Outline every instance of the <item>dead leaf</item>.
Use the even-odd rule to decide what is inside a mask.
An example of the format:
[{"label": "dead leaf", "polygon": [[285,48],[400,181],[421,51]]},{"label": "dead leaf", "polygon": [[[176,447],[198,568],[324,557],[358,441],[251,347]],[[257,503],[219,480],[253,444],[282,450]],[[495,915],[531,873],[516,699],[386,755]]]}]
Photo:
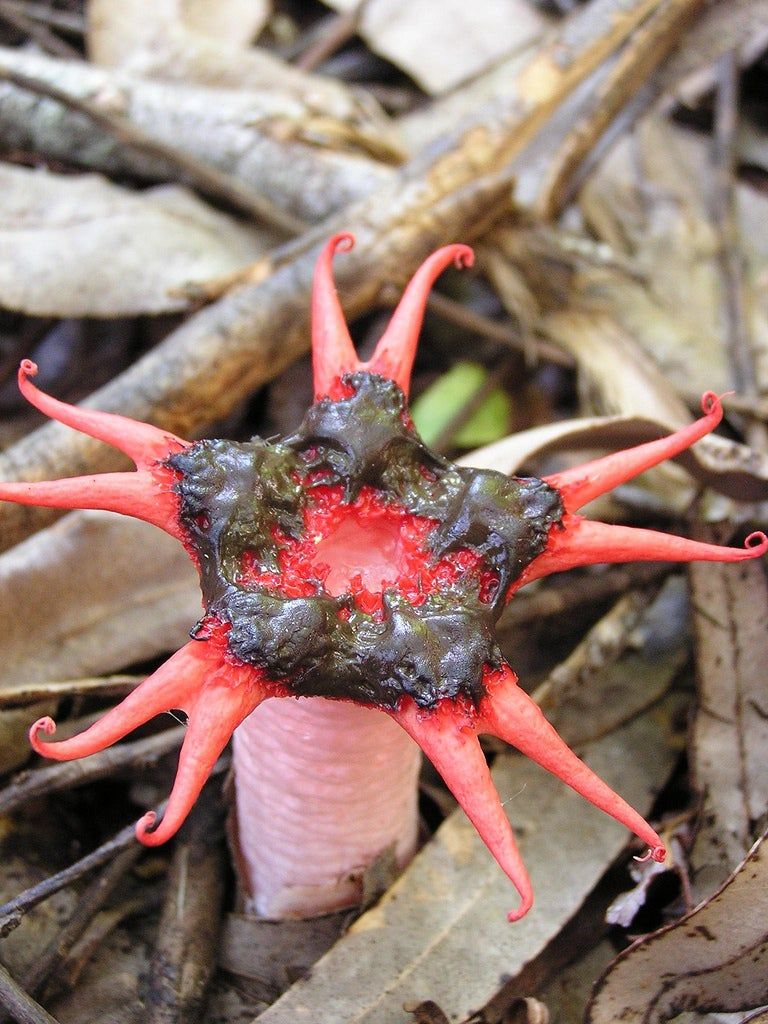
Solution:
[{"label": "dead leaf", "polygon": [[762,840],[757,843],[741,866],[713,897],[677,922],[637,942],[618,957],[598,983],[585,1019],[586,1024],[660,1024],[684,1010],[713,1011],[737,1011],[761,1007],[768,1002],[768,845]]},{"label": "dead leaf", "polygon": [[193,30],[207,37],[236,48],[250,45],[264,26],[270,14],[272,5],[271,0],[182,0],[182,20]]},{"label": "dead leaf", "polygon": [[248,980],[255,989],[255,994],[266,1002],[271,1002],[299,978],[308,973],[312,966],[337,940],[348,918],[348,914],[334,914],[305,921],[290,920],[274,921],[231,913],[226,916],[220,942],[219,966],[233,974]]},{"label": "dead leaf", "polygon": [[691,736],[690,755],[695,784],[703,799],[700,827],[691,857],[694,874],[691,885],[699,898],[709,895],[741,861],[752,839],[754,824],[768,811],[768,701],[765,684],[765,668],[768,663],[768,588],[764,568],[759,561],[729,567],[693,565],[689,566],[695,629],[699,700]]},{"label": "dead leaf", "polygon": [[37,316],[112,317],[183,309],[189,304],[182,294],[184,287],[241,269],[269,247],[270,235],[240,226],[234,219],[210,208],[186,189],[169,185],[134,194],[96,175],[65,176],[3,164],[0,171],[0,303],[7,308]]},{"label": "dead leaf", "polygon": [[[515,826],[536,890],[536,906],[524,920],[510,926],[504,914],[514,897],[508,882],[495,865],[463,813],[452,814],[378,906],[361,917],[303,981],[299,982],[261,1016],[259,1024],[295,1024],[296,1020],[321,1021],[325,1024],[407,1024],[402,1007],[433,999],[452,1020],[461,1020],[484,1004],[498,989],[500,977],[514,975],[539,953],[577,909],[626,842],[626,831],[530,762],[513,755],[498,757],[492,773]],[[594,769],[638,808],[646,810],[675,760],[656,716],[645,716],[587,748],[586,757]]]},{"label": "dead leaf", "polygon": [[557,730],[570,745],[578,745],[605,734],[660,699],[669,687],[687,658],[689,648],[687,632],[688,603],[685,582],[680,576],[668,579],[653,601],[635,591],[624,596],[588,633],[572,652],[534,693],[534,697]]},{"label": "dead leaf", "polygon": [[[615,451],[661,437],[669,432],[669,425],[640,417],[613,416],[584,418],[558,422],[520,432],[468,454],[457,460],[458,464],[513,474],[531,466],[533,461],[556,451],[610,450]],[[768,495],[768,457],[744,446],[720,437],[708,436],[674,460],[686,469],[701,483],[739,501],[763,501]]]},{"label": "dead leaf", "polygon": [[[707,389],[724,391],[733,385],[724,336],[725,327],[722,273],[719,261],[720,240],[712,219],[712,167],[708,139],[678,127],[660,117],[647,117],[633,134],[615,146],[583,188],[579,203],[587,220],[600,239],[631,260],[646,283],[608,271],[579,275],[578,297],[599,304],[651,355],[666,379],[680,394],[692,397]],[[768,271],[768,258],[761,228],[768,224],[768,199],[746,184],[737,187],[740,234],[751,334],[756,348],[763,353],[760,382],[768,372],[768,305],[761,282]],[[624,362],[621,374],[632,373]]]},{"label": "dead leaf", "polygon": [[12,687],[49,679],[63,679],[112,671],[179,647],[188,639],[188,631],[200,613],[199,589],[195,573],[181,545],[149,525],[110,513],[77,511],[4,553],[0,558],[0,614],[2,618],[4,647],[0,678],[5,693]]},{"label": "dead leaf", "polygon": [[[300,71],[261,48],[245,46],[244,34],[222,28],[213,37],[207,33],[199,11],[187,10],[182,0],[122,0],[118,5],[109,0],[89,0],[87,7],[88,22],[87,43],[90,58],[96,63],[125,70],[138,76],[193,83],[220,88],[245,89],[272,89],[298,97],[315,113],[355,127],[365,134],[369,128],[381,136],[379,143],[382,148],[388,136],[392,137],[391,123],[372,99],[333,79]],[[209,0],[206,23],[219,6],[214,0]],[[228,7],[237,6],[237,0],[227,0]]]},{"label": "dead leaf", "polygon": [[[476,0],[470,7],[462,0],[422,0],[418,4],[405,0],[369,0],[363,8],[359,32],[373,50],[405,71],[428,92],[434,95],[443,93],[485,70],[503,58],[528,45],[550,26],[551,22],[527,0]],[[336,10],[350,12],[358,6],[359,0],[324,0]]]}]

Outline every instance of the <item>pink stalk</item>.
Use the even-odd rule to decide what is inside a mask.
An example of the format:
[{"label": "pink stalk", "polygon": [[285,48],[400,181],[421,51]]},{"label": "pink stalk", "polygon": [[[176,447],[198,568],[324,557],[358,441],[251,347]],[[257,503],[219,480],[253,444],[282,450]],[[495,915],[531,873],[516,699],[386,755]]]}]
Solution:
[{"label": "pink stalk", "polygon": [[399,866],[404,866],[415,852],[417,836],[417,781],[421,751],[385,713],[341,702],[313,698],[268,700],[234,733],[235,796],[240,875],[249,909],[269,918],[308,917],[359,904],[364,873],[378,856],[391,850]]}]

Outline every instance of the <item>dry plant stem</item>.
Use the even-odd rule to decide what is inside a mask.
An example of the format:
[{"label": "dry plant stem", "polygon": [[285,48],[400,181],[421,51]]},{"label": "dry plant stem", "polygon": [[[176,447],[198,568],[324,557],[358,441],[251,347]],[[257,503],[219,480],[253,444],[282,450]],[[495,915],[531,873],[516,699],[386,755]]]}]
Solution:
[{"label": "dry plant stem", "polygon": [[551,161],[547,181],[542,185],[534,210],[542,220],[553,220],[570,199],[572,183],[582,163],[592,151],[613,120],[647,81],[652,73],[678,44],[687,27],[704,5],[703,0],[670,0],[656,11],[634,34],[599,87],[589,109],[568,134]]},{"label": "dry plant stem", "polygon": [[47,3],[32,0],[2,0],[3,5],[7,10],[23,14],[28,18],[66,33],[80,37],[84,35],[85,27],[83,19],[77,14],[72,12],[52,9]]},{"label": "dry plant stem", "polygon": [[0,963],[0,1004],[18,1024],[58,1024],[57,1020],[34,1001],[12,977],[4,966]]},{"label": "dry plant stem", "polygon": [[305,227],[304,223],[276,206],[267,198],[254,192],[239,180],[207,163],[177,148],[155,139],[123,117],[112,113],[86,99],[78,98],[50,83],[18,72],[0,63],[0,81],[6,81],[17,87],[54,100],[86,116],[101,128],[116,138],[122,145],[135,149],[174,168],[182,180],[217,202],[222,202],[271,227],[290,235],[300,232]]},{"label": "dry plant stem", "polygon": [[117,674],[108,676],[87,677],[69,680],[57,680],[36,684],[32,683],[17,687],[12,686],[8,687],[0,686],[0,708],[17,707],[37,702],[52,697],[121,697],[137,687],[144,679],[144,675]]},{"label": "dry plant stem", "polygon": [[156,945],[150,968],[146,1024],[173,1024],[180,1021],[192,1024],[200,1019],[204,1010],[207,989],[216,965],[228,859],[224,838],[219,786],[209,786],[203,791],[176,843]]},{"label": "dry plant stem", "polygon": [[72,761],[23,773],[0,793],[0,814],[12,812],[32,799],[106,777],[120,770],[146,768],[181,744],[185,732],[185,728],[173,728],[165,731],[156,736],[111,748],[96,754],[83,761]]},{"label": "dry plant stem", "polygon": [[26,35],[40,46],[44,51],[64,59],[81,59],[81,53],[61,39],[45,25],[29,17],[20,6],[9,3],[5,0],[0,0],[0,19]]},{"label": "dry plant stem", "polygon": [[119,884],[144,852],[143,848],[137,843],[118,854],[88,886],[80,899],[70,919],[36,960],[30,972],[24,980],[24,988],[36,997],[47,1000],[56,986],[57,976],[72,949]]},{"label": "dry plant stem", "polygon": [[306,72],[313,71],[352,38],[356,32],[366,0],[360,0],[351,10],[331,17],[325,29],[307,48],[295,62],[295,66]]},{"label": "dry plant stem", "polygon": [[591,574],[578,577],[571,577],[550,581],[546,588],[531,593],[521,592],[505,611],[501,623],[501,629],[519,626],[545,618],[559,616],[573,609],[588,607],[596,603],[616,596],[636,587],[643,587],[661,580],[671,572],[670,567],[652,563],[629,568],[622,566],[608,568],[597,576]]},{"label": "dry plant stem", "polygon": [[[87,874],[109,861],[128,848],[141,849],[135,836],[135,823],[131,823],[104,844],[72,865],[24,891],[0,907],[0,938],[4,937],[19,925],[23,916],[30,910],[51,896],[82,878]],[[166,802],[156,808],[158,815],[162,814]]]},{"label": "dry plant stem", "polygon": [[571,355],[542,339],[524,336],[519,330],[506,324],[491,319],[438,292],[432,292],[427,302],[427,306],[430,311],[449,322],[466,330],[472,331],[487,339],[508,347],[525,356],[533,352],[538,359],[568,368],[575,367],[575,361]]},{"label": "dry plant stem", "polygon": [[[300,219],[315,221],[368,194],[393,178],[394,170],[359,154],[320,148],[313,144],[314,135],[305,141],[303,127],[312,116],[293,98],[271,92],[239,92],[149,80],[79,62],[65,62],[38,54],[0,47],[0,66],[63,90],[67,95],[116,112],[147,135],[229,175],[258,195],[267,195],[276,206]],[[111,174],[152,182],[176,176],[175,165],[127,147],[82,114],[55,101],[44,100],[8,84],[0,87],[0,131],[7,146]]]},{"label": "dry plant stem", "polygon": [[[510,163],[574,87],[604,61],[659,6],[660,0],[597,0],[576,13],[522,71],[516,87],[405,167],[394,184],[355,204],[317,230],[323,237],[340,227],[357,233],[357,248],[346,257],[338,282],[348,316],[358,315],[378,304],[383,287],[412,273],[430,250],[457,238],[473,239],[486,230],[507,199]],[[225,416],[241,399],[272,378],[307,349],[310,283],[316,254],[311,250],[302,252],[260,284],[244,285],[190,319],[153,351],[89,400],[97,407],[156,423],[183,436],[193,436],[206,424]],[[101,446],[59,427],[49,425],[8,450],[0,460],[0,478],[33,480],[115,468],[123,463]],[[0,509],[0,531],[8,547],[55,517],[44,511],[5,504]]]},{"label": "dry plant stem", "polygon": [[[715,183],[713,214],[720,241],[719,258],[726,326],[726,346],[737,389],[747,398],[756,399],[759,394],[749,323],[749,306],[747,301],[736,208],[735,182],[736,176],[736,135],[738,127],[739,79],[738,53],[732,49],[718,61],[718,87],[716,92],[714,145]],[[752,421],[746,428],[747,440],[754,448],[765,448],[768,438],[765,425]]]}]

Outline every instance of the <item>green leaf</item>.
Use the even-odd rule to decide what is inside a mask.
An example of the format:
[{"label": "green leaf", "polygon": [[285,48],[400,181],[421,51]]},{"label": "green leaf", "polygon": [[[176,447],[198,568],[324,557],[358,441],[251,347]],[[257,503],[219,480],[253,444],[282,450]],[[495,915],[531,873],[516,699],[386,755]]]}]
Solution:
[{"label": "green leaf", "polygon": [[[484,384],[489,375],[486,368],[474,362],[464,361],[458,363],[433,383],[413,404],[411,410],[413,421],[426,444],[433,444],[458,411],[471,399]],[[511,401],[508,394],[499,386],[489,394],[452,439],[456,447],[470,448],[490,443],[509,434],[512,409]]]}]

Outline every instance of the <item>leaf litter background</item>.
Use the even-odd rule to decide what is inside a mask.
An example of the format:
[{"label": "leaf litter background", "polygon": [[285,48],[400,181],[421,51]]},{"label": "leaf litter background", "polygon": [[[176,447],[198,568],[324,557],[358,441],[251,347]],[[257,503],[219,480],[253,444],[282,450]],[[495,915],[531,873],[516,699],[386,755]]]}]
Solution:
[{"label": "leaf litter background", "polygon": [[[189,435],[271,436],[294,425],[310,398],[306,329],[312,246],[341,226],[359,237],[339,284],[361,346],[372,345],[403,282],[428,250],[456,238],[474,242],[477,273],[445,277],[432,301],[416,369],[414,417],[433,444],[473,465],[539,473],[589,452],[637,444],[689,419],[703,389],[730,390],[727,427],[676,466],[660,468],[593,509],[596,518],[649,523],[726,543],[768,520],[768,15],[761,0],[473,0],[300,3],[247,0],[0,0],[0,357],[3,476],[34,479],[117,467],[116,454],[33,417],[16,395],[13,372],[22,355],[41,362],[41,385],[72,401],[83,398]],[[0,900],[0,1014],[3,1020],[79,1022],[386,1023],[756,1021],[768,1018],[768,882],[763,835],[768,811],[768,593],[764,565],[694,566],[683,573],[652,565],[573,573],[518,595],[501,622],[505,652],[560,732],[616,787],[663,828],[672,854],[666,866],[631,863],[625,832],[499,743],[487,745],[495,777],[534,877],[538,904],[522,924],[507,925],[508,884],[427,764],[423,773],[424,847],[397,881],[384,859],[371,870],[365,910],[308,922],[262,922],[240,914],[224,834],[226,758],[182,835],[167,848],[145,852],[132,838],[131,821],[166,793],[183,727],[169,716],[115,748],[77,764],[47,765],[30,759],[25,730],[41,714],[56,713],[65,736],[126,692],[183,639],[199,608],[195,576],[175,543],[145,525],[94,512],[67,515],[0,507],[3,655],[0,667]]]}]

